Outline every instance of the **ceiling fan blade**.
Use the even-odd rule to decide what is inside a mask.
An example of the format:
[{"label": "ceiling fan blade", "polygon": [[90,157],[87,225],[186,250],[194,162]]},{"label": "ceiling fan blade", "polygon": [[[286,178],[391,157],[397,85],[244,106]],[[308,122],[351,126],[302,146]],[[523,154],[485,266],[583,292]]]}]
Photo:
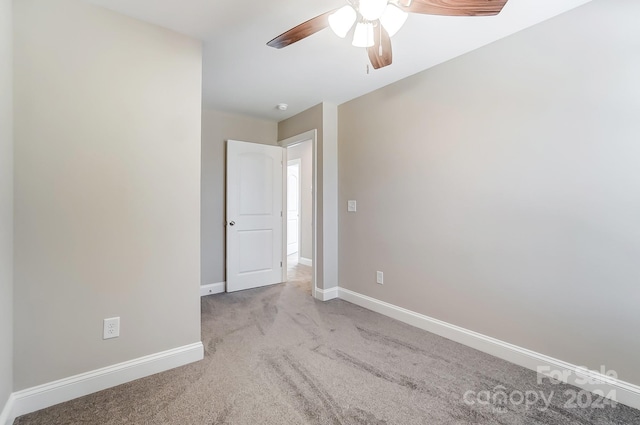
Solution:
[{"label": "ceiling fan blade", "polygon": [[267,44],[268,46],[280,49],[303,39],[329,26],[328,17],[336,10],[332,10],[321,15],[315,17],[305,22],[294,27],[271,40]]},{"label": "ceiling fan blade", "polygon": [[392,51],[390,38],[386,30],[379,24],[374,30],[374,46],[367,48],[369,59],[374,69],[378,69],[390,65],[392,62]]},{"label": "ceiling fan blade", "polygon": [[407,12],[422,14],[427,14],[449,16],[491,16],[499,14],[508,0],[412,0],[408,6],[404,6],[409,0],[399,0],[399,6]]}]

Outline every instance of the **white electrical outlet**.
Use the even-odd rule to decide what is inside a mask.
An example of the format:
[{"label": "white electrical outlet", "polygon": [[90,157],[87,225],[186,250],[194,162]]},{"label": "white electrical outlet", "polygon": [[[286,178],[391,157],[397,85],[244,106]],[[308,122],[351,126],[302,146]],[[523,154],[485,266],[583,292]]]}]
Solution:
[{"label": "white electrical outlet", "polygon": [[120,333],[120,317],[115,317],[111,318],[104,319],[103,324],[103,339],[107,339],[119,337]]},{"label": "white electrical outlet", "polygon": [[348,212],[356,212],[357,207],[357,203],[356,200],[348,200]]},{"label": "white electrical outlet", "polygon": [[377,271],[376,274],[376,281],[378,284],[382,284],[384,283],[384,279],[383,272],[381,271]]}]

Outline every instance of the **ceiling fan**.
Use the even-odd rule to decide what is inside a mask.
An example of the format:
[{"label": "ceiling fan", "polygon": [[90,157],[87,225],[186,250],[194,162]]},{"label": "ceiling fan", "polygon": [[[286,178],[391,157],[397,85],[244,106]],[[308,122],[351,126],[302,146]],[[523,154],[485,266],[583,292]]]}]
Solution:
[{"label": "ceiling fan", "polygon": [[367,48],[369,59],[375,70],[390,65],[392,61],[391,37],[403,26],[409,13],[451,16],[489,16],[498,15],[508,0],[346,0],[348,4],[340,8],[324,13],[294,27],[268,42],[268,46],[280,49],[303,39],[329,26],[339,37],[344,38],[355,25],[352,44],[357,47]]}]

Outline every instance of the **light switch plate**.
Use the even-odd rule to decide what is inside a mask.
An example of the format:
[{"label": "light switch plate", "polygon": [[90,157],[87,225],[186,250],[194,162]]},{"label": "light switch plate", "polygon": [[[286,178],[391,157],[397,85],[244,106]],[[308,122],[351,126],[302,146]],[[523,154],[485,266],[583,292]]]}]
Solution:
[{"label": "light switch plate", "polygon": [[348,212],[356,212],[356,200],[348,200]]}]

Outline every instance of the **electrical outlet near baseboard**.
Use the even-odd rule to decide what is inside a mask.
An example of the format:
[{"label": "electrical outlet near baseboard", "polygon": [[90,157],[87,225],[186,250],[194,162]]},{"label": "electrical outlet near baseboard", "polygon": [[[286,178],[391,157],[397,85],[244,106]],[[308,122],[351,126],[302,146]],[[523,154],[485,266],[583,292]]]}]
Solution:
[{"label": "electrical outlet near baseboard", "polygon": [[382,284],[384,283],[384,279],[383,272],[381,271],[377,271],[376,274],[376,281],[378,284]]},{"label": "electrical outlet near baseboard", "polygon": [[119,337],[120,333],[120,317],[115,317],[111,318],[103,319],[103,340]]}]

